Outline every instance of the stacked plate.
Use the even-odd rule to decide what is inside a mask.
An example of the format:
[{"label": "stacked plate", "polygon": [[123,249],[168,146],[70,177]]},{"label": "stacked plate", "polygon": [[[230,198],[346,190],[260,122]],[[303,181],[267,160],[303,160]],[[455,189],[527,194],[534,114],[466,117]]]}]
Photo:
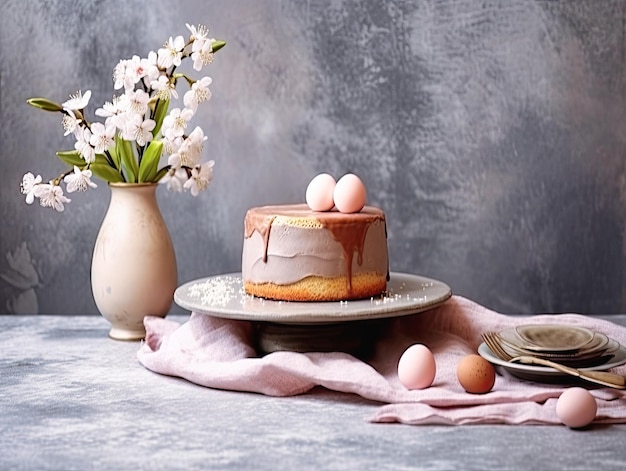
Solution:
[{"label": "stacked plate", "polygon": [[577,368],[590,367],[600,367],[611,362],[622,347],[620,343],[604,334],[581,327],[557,324],[526,324],[500,331],[501,345],[511,356],[519,356],[523,355],[539,357]]},{"label": "stacked plate", "polygon": [[[534,356],[577,368],[582,370],[593,371],[608,370],[626,363],[626,349],[617,341],[604,334],[580,327],[560,324],[528,324],[506,329],[499,332],[500,344],[510,356]],[[478,353],[490,362],[503,368],[513,375],[522,379],[539,382],[555,383],[572,382],[572,377],[551,367],[506,361],[494,354],[483,342],[478,348]]]}]

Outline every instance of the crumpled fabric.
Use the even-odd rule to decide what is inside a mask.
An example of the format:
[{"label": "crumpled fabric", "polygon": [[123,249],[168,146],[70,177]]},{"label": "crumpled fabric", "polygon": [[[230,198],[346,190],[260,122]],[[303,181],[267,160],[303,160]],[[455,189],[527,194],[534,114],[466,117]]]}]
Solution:
[{"label": "crumpled fabric", "polygon": [[[291,396],[305,393],[318,385],[331,390],[354,394],[382,404],[368,420],[372,422],[415,424],[561,424],[556,412],[556,401],[567,385],[537,383],[518,379],[505,370],[499,370],[493,390],[485,394],[466,393],[456,378],[456,365],[465,355],[476,352],[481,342],[480,333],[489,330],[497,331],[523,323],[562,323],[579,326],[603,333],[626,345],[626,328],[602,319],[574,314],[541,315],[524,317],[499,314],[461,296],[454,296],[441,305],[424,312],[393,319],[377,341],[367,362],[343,352],[300,353],[294,352],[275,352],[259,357],[254,348],[254,330],[251,322],[224,319],[194,312],[184,324],[156,317],[145,317],[146,337],[137,354],[140,364],[156,373],[183,378],[200,386],[228,390],[254,392],[272,396]],[[402,354],[411,344],[424,344],[432,351],[438,369],[432,386],[421,390],[407,390],[397,378],[397,363]],[[595,423],[626,423],[626,391],[590,386],[590,391],[596,399],[598,410]],[[619,366],[612,371],[626,374],[626,366]]]}]

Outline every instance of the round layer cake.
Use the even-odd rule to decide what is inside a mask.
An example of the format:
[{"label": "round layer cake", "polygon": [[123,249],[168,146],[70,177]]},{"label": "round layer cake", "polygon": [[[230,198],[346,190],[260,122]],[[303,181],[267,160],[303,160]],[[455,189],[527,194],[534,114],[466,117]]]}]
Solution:
[{"label": "round layer cake", "polygon": [[330,301],[360,299],[378,295],[385,291],[389,274],[386,223],[384,211],[367,205],[359,213],[342,213],[337,211],[319,212],[313,211],[305,204],[257,207],[249,209],[245,218],[245,230],[242,257],[242,277],[246,293],[256,296],[277,300],[296,301]]}]

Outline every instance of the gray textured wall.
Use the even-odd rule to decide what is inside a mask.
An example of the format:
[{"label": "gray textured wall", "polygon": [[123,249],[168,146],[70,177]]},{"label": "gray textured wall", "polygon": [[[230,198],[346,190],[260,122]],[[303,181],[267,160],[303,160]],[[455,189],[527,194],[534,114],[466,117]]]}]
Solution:
[{"label": "gray textured wall", "polygon": [[[40,95],[61,101],[78,89],[93,91],[92,104],[100,104],[113,95],[111,72],[118,60],[157,49],[169,35],[186,34],[185,22],[207,24],[214,36],[229,42],[211,67],[213,98],[196,119],[210,136],[203,155],[216,160],[215,182],[199,199],[159,190],[159,200],[177,249],[180,282],[239,269],[244,211],[254,205],[303,201],[307,182],[323,170],[339,176],[349,171],[359,174],[369,187],[369,201],[387,211],[392,270],[417,273],[447,281],[455,292],[504,312],[521,313],[572,311],[602,313],[624,311],[624,164],[626,145],[626,2],[605,0],[551,1],[510,0],[352,1],[131,1],[3,0],[0,18],[0,158],[0,312],[96,313],[89,286],[90,253],[108,201],[108,190],[103,184],[94,192],[76,195],[63,214],[25,204],[18,185],[26,170],[52,177],[63,169],[53,151],[72,147],[73,142],[63,137],[57,117],[26,106],[25,99]],[[12,265],[5,256],[22,252],[22,262]]]}]

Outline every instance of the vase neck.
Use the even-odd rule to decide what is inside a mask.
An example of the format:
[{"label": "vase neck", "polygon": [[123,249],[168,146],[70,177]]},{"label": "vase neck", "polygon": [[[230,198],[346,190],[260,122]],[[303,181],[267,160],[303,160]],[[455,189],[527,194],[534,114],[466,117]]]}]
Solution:
[{"label": "vase neck", "polygon": [[141,201],[144,204],[157,204],[156,195],[156,191],[158,184],[109,184],[111,191],[111,203],[135,204]]}]

